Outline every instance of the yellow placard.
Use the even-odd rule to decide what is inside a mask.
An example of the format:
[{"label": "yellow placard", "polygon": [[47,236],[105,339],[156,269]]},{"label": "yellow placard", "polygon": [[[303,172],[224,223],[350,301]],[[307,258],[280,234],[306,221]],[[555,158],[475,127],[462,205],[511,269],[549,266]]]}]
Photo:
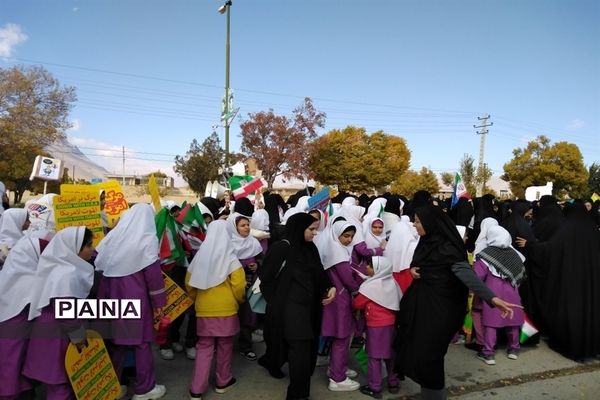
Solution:
[{"label": "yellow placard", "polygon": [[592,201],[594,201],[594,202],[598,200],[600,200],[600,195],[598,195],[598,194],[594,192],[591,197]]},{"label": "yellow placard", "polygon": [[86,333],[88,344],[80,353],[74,344],[69,344],[65,358],[65,367],[74,392],[76,396],[77,400],[114,400],[120,395],[120,384],[103,340],[99,333],[93,330],[87,330]]},{"label": "yellow placard", "polygon": [[123,212],[129,208],[123,191],[119,183],[114,180],[107,181],[96,184],[89,185],[61,184],[61,194],[82,193],[94,193],[98,198],[102,189],[105,193],[105,206],[104,211],[108,218],[108,227],[113,228]]},{"label": "yellow placard", "polygon": [[104,236],[104,232],[100,212],[100,201],[98,196],[93,193],[90,192],[86,193],[62,194],[53,198],[53,205],[56,228],[57,232],[67,227],[80,226],[85,226],[91,230],[93,234],[93,245],[97,246],[100,241]]},{"label": "yellow placard", "polygon": [[154,175],[151,175],[148,180],[148,189],[151,196],[152,201],[155,211],[155,213],[157,213],[161,210],[162,206],[161,206],[159,190]]},{"label": "yellow placard", "polygon": [[162,312],[154,315],[154,328],[158,329],[159,322],[161,317],[165,316],[173,321],[187,310],[193,303],[193,302],[183,289],[180,287],[170,278],[163,272],[163,277],[165,284],[166,294],[167,298],[165,307],[163,307]]}]

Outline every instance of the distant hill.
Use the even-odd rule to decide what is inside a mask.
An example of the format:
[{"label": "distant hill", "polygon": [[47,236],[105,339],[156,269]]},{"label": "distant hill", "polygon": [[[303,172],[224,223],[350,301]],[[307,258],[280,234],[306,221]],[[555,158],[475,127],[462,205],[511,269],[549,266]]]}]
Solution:
[{"label": "distant hill", "polygon": [[69,170],[69,176],[73,177],[73,173],[75,173],[75,180],[83,179],[90,181],[94,178],[98,178],[105,180],[108,173],[106,169],[95,163],[84,154],[81,151],[78,147],[72,144],[66,139],[64,139],[46,147],[45,150],[54,157],[63,161],[63,166]]}]

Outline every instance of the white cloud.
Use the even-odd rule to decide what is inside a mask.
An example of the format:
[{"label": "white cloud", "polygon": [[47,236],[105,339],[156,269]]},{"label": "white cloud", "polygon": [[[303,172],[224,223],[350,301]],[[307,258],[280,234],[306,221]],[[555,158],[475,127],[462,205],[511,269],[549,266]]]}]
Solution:
[{"label": "white cloud", "polygon": [[21,31],[21,27],[19,25],[12,23],[8,23],[1,27],[0,28],[0,57],[4,58],[8,58],[12,56],[15,47],[19,44],[27,40],[28,36]]},{"label": "white cloud", "polygon": [[584,127],[586,125],[584,121],[580,119],[576,118],[577,119],[572,120],[570,124],[568,126],[569,129],[580,129]]},{"label": "white cloud", "polygon": [[75,119],[71,121],[72,126],[69,129],[69,131],[75,132],[80,130],[81,128],[81,122],[77,119]]},{"label": "white cloud", "polygon": [[[70,143],[77,146],[81,151],[93,161],[107,170],[112,174],[123,174],[123,147],[119,145],[110,144],[90,138],[84,138],[69,136]],[[174,162],[167,157],[140,153],[138,150],[127,147],[125,149],[125,168],[124,173],[127,175],[143,175],[160,170],[175,179],[175,186],[180,187],[187,186],[185,181],[173,171]]]}]

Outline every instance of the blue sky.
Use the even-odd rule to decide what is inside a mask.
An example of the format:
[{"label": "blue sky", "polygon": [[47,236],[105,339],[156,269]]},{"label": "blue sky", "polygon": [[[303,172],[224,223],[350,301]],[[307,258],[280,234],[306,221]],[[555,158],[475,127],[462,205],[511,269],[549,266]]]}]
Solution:
[{"label": "blue sky", "polygon": [[[478,117],[489,113],[494,125],[488,129],[485,160],[496,174],[502,173],[502,165],[511,159],[513,150],[540,134],[579,145],[587,165],[599,161],[600,78],[600,2],[593,0],[436,1],[298,0],[233,0],[231,19],[231,82],[240,116],[270,108],[287,115],[307,96],[328,116],[324,132],[351,124],[404,137],[412,152],[411,169],[427,166],[437,172],[456,170],[465,152],[478,160],[479,140],[473,127]],[[1,0],[0,5],[0,67],[41,64],[65,84],[77,87],[78,100],[71,116],[75,126],[67,134],[90,158],[112,171],[121,172],[121,147],[126,147],[126,173],[142,173],[158,169],[172,173],[172,156],[185,153],[192,139],[204,140],[219,123],[224,83],[226,17],[216,12],[223,0],[45,0]],[[239,118],[231,127],[232,149],[239,148]]]}]

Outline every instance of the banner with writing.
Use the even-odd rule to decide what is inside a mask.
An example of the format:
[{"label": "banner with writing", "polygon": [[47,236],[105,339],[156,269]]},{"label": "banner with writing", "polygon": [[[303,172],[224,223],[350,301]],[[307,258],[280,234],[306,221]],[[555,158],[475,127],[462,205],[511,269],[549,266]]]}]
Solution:
[{"label": "banner with writing", "polygon": [[83,348],[80,353],[74,344],[69,344],[65,358],[65,367],[74,392],[76,396],[77,400],[112,400],[118,397],[121,389],[120,384],[103,340],[98,332],[91,330],[86,330],[88,346]]},{"label": "banner with writing", "polygon": [[108,227],[112,228],[118,220],[123,212],[129,208],[123,191],[119,183],[113,179],[108,181],[92,185],[61,184],[61,194],[82,193],[93,193],[99,198],[101,190],[105,192],[105,200],[104,211],[108,219]]},{"label": "banner with writing", "polygon": [[324,187],[321,191],[309,198],[308,203],[310,209],[318,209],[324,212],[330,200],[330,191],[328,187]]},{"label": "banner with writing", "polygon": [[59,231],[67,227],[80,226],[85,226],[91,230],[93,234],[93,245],[97,246],[100,241],[104,236],[104,234],[100,212],[100,201],[98,196],[93,193],[83,193],[65,194],[54,197],[53,202],[54,214],[56,230]]},{"label": "banner with writing", "polygon": [[184,313],[193,303],[193,302],[183,289],[176,284],[173,280],[163,273],[163,278],[165,283],[166,295],[167,296],[166,305],[162,310],[162,313],[154,315],[154,328],[158,329],[159,322],[161,317],[166,317],[173,321],[180,315]]}]

